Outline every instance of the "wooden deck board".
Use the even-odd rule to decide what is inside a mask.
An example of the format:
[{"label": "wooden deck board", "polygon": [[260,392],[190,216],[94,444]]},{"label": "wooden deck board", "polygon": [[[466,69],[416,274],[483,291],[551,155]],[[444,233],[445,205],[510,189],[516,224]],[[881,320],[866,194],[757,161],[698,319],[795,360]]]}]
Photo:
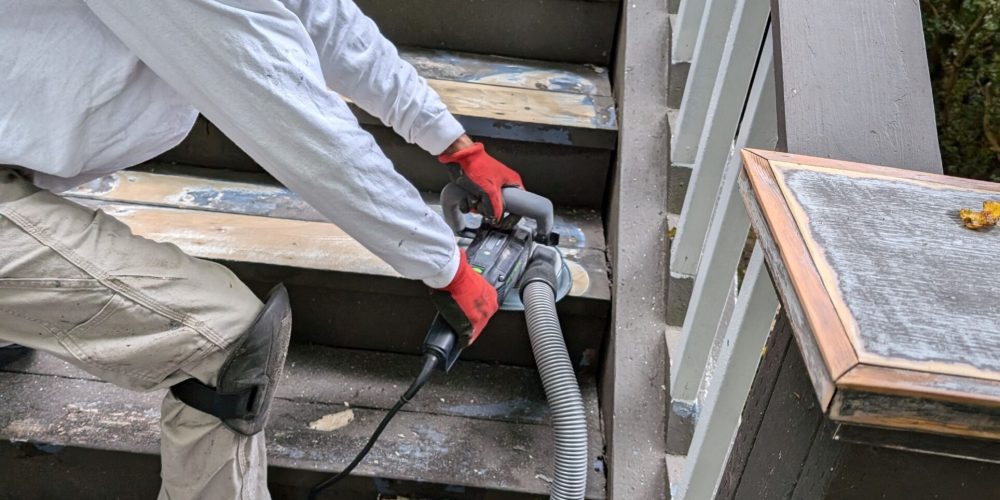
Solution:
[{"label": "wooden deck board", "polygon": [[[501,367],[493,376],[484,374],[496,366],[463,362],[462,372],[434,379],[396,419],[355,475],[425,481],[434,483],[545,495],[548,486],[539,476],[551,477],[551,429],[545,424],[518,421],[516,409],[507,420],[463,409],[457,410],[471,394],[477,394],[484,407],[508,405],[517,385],[513,381],[529,383],[533,370]],[[387,364],[372,364],[363,352],[319,348],[321,353],[310,353],[315,347],[296,346],[289,358],[289,370],[276,402],[268,432],[269,463],[273,466],[332,472],[340,470],[361,446],[399,391],[404,389],[402,368],[411,363],[416,370],[416,357],[381,354]],[[160,392],[139,395],[100,381],[47,355],[34,353],[33,359],[3,368],[0,374],[0,436],[8,440],[157,455]],[[591,437],[591,457],[601,454],[596,392],[593,381],[584,385]],[[354,422],[333,432],[312,431],[307,424],[329,414],[345,410],[345,400],[354,413]],[[604,498],[602,474],[590,473],[587,498]],[[533,399],[536,408],[527,412],[538,415],[540,389],[531,388],[520,397]],[[342,365],[323,365],[323,361],[341,360]],[[364,363],[367,370],[352,369]]]},{"label": "wooden deck board", "polygon": [[[108,203],[82,200],[129,225],[135,234],[157,241],[173,243],[192,256],[214,260],[263,264],[304,269],[393,277],[400,277],[390,266],[370,252],[338,227],[330,223],[292,220],[267,217],[117,203]],[[563,251],[574,281],[570,296],[607,300],[610,290],[606,269],[601,267],[603,252],[587,249]]]},{"label": "wooden deck board", "polygon": [[607,70],[598,66],[529,60],[516,58],[410,47],[400,47],[399,52],[401,57],[414,66],[421,75],[427,78],[519,88],[588,95],[611,96],[612,92]]},{"label": "wooden deck board", "polygon": [[[214,212],[262,216],[305,221],[326,222],[325,218],[292,191],[276,183],[200,177],[189,175],[168,175],[137,171],[124,171],[106,176],[73,189],[64,194],[72,197],[174,208],[193,209]],[[604,230],[600,215],[596,210],[570,209],[556,211],[555,231],[561,234],[560,246],[567,248],[588,248],[601,250],[605,248]],[[429,206],[439,213],[441,209],[436,195],[423,193]],[[468,225],[473,223],[474,216],[468,215]]]}]

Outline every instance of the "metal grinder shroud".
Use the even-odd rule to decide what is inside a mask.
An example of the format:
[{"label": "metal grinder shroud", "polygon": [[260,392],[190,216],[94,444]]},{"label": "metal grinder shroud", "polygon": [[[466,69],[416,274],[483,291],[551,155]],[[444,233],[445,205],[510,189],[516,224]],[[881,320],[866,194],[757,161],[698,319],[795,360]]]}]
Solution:
[{"label": "metal grinder shroud", "polygon": [[497,289],[501,310],[523,311],[524,307],[518,290],[520,278],[531,255],[542,245],[551,247],[559,257],[556,272],[557,281],[556,300],[560,300],[567,295],[572,287],[572,276],[561,254],[556,247],[558,243],[558,235],[552,232],[554,221],[553,205],[547,198],[516,188],[503,189],[504,202],[508,215],[493,224],[481,218],[479,226],[474,228],[467,226],[463,212],[467,211],[471,194],[456,184],[448,184],[441,193],[441,200],[444,219],[456,234],[471,241],[466,250],[469,261],[475,270]]}]

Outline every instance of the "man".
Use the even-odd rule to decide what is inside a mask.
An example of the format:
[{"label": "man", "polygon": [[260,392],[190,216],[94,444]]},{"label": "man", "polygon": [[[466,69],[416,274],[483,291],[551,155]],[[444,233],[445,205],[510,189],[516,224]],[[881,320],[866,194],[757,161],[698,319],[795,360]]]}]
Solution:
[{"label": "man", "polygon": [[396,171],[337,94],[344,95],[443,162],[459,164],[467,184],[480,193],[483,215],[502,215],[501,187],[522,185],[519,176],[473,143],[427,84],[350,0],[0,0],[0,166],[0,252],[0,340],[50,352],[120,386],[145,391],[171,387],[161,407],[162,498],[266,498],[266,460],[262,427],[273,384],[249,387],[246,380],[267,381],[283,358],[288,326],[287,306],[278,297],[266,307],[224,267],[184,255],[177,247],[136,237],[119,221],[50,194],[155,157],[183,140],[200,111],[270,173],[406,277],[421,280],[436,291],[439,307],[468,343],[473,342],[497,308],[496,293],[466,262],[448,228]]}]

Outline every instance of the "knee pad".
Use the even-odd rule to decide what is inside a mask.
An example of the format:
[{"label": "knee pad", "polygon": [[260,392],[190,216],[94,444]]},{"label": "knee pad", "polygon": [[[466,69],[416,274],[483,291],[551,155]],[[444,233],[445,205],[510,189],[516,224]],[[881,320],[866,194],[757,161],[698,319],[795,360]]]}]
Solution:
[{"label": "knee pad", "polygon": [[172,394],[187,405],[217,417],[230,429],[244,435],[253,435],[264,429],[277,386],[281,376],[289,344],[291,327],[291,313],[287,291],[280,283],[270,293],[263,309],[245,334],[240,337],[219,372],[217,387],[210,387],[193,378],[181,382],[171,387]]}]

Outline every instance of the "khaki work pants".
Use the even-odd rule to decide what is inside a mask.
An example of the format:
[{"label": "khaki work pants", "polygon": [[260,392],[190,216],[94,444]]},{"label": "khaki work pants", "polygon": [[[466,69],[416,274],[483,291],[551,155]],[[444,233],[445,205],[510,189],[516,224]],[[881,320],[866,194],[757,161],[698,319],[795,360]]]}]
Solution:
[{"label": "khaki work pants", "polygon": [[[250,326],[263,305],[226,267],[187,256],[174,245],[158,243],[133,235],[127,226],[111,217],[39,190],[15,169],[0,168],[0,343],[11,342],[54,354],[107,381],[137,391],[160,390],[191,377],[215,386],[217,373],[234,341]],[[264,433],[249,437],[234,433],[216,418],[185,405],[167,392],[161,407],[161,444],[162,478],[160,499],[267,499]]]}]

